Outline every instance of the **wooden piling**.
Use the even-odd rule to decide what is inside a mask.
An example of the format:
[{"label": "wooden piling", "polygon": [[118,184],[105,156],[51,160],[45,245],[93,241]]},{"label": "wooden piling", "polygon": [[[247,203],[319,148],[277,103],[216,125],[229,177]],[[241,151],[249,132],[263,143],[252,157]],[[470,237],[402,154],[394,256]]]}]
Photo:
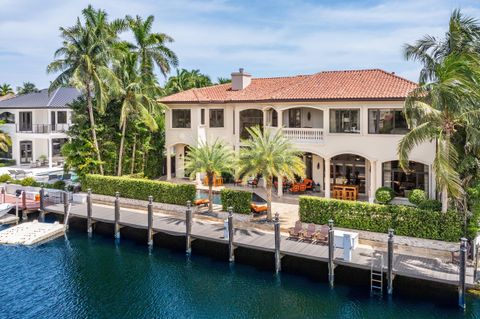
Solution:
[{"label": "wooden piling", "polygon": [[148,246],[152,247],[153,245],[153,196],[149,196],[148,199],[148,204],[147,208],[148,212],[147,233],[147,240]]},{"label": "wooden piling", "polygon": [[466,268],[467,246],[467,239],[465,238],[461,238],[460,253],[459,275],[458,298],[458,305],[463,309],[467,308],[466,307],[465,297],[466,291]]},{"label": "wooden piling", "polygon": [[[393,264],[394,244],[394,240],[393,238],[394,234],[394,230],[389,228],[388,233],[388,247],[387,255],[388,253],[387,260],[387,292],[390,296],[393,292]],[[382,272],[383,274],[383,269]]]},{"label": "wooden piling", "polygon": [[233,244],[234,238],[234,234],[233,215],[233,207],[229,207],[228,210],[228,224],[229,244],[229,248],[228,246],[229,252],[229,260],[230,262],[234,262],[234,250],[235,248]]},{"label": "wooden piling", "polygon": [[90,187],[87,191],[87,232],[90,236],[93,232],[92,217],[92,201],[91,196],[92,194],[91,189]]},{"label": "wooden piling", "polygon": [[1,198],[1,202],[2,204],[5,203],[5,195],[6,197],[5,193],[6,193],[5,187],[1,187],[1,192],[0,190]]},{"label": "wooden piling", "polygon": [[28,212],[26,202],[26,196],[25,191],[22,190],[21,194],[22,204],[22,219],[23,221],[27,221],[28,218],[27,213]]},{"label": "wooden piling", "polygon": [[15,208],[16,214],[17,219],[19,216],[19,197],[20,195],[17,191],[15,195],[16,199]]},{"label": "wooden piling", "polygon": [[64,213],[64,226],[67,231],[68,229],[68,213],[69,199],[67,187],[65,187],[65,191],[64,189],[62,196],[63,195]]},{"label": "wooden piling", "polygon": [[328,223],[329,228],[328,237],[328,278],[330,287],[333,288],[334,286],[334,248],[335,250],[334,243],[334,237],[333,220],[329,220]]},{"label": "wooden piling", "polygon": [[41,187],[40,192],[39,190],[40,199],[40,203],[39,220],[40,222],[44,222],[45,220],[45,206],[44,199],[45,201],[44,195],[44,191],[45,193],[44,187]]},{"label": "wooden piling", "polygon": [[275,250],[275,271],[277,275],[281,270],[281,263],[280,244],[280,238],[281,240],[280,233],[280,229],[279,214],[277,213],[276,212],[274,220]]},{"label": "wooden piling", "polygon": [[115,194],[114,207],[114,235],[115,239],[119,239],[120,237],[120,227],[119,223],[120,217],[120,205],[119,198],[120,194],[118,191]]},{"label": "wooden piling", "polygon": [[186,229],[186,253],[189,254],[191,253],[191,234],[192,222],[192,218],[191,201],[187,201],[186,220],[185,219]]}]

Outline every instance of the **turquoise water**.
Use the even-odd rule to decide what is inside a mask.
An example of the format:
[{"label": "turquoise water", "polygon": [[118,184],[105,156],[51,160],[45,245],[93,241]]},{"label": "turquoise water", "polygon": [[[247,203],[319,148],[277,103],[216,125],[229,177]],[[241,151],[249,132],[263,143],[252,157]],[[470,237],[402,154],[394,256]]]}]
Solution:
[{"label": "turquoise water", "polygon": [[480,302],[469,297],[467,312],[463,312],[438,300],[413,301],[394,296],[390,301],[386,298],[372,297],[366,292],[366,288],[339,286],[331,291],[325,282],[315,282],[305,277],[283,273],[280,277],[274,276],[271,271],[262,271],[250,266],[236,264],[232,266],[225,262],[193,254],[189,261],[183,253],[156,247],[149,253],[147,246],[124,239],[117,245],[112,239],[98,235],[90,239],[83,233],[77,233],[70,231],[68,239],[60,238],[38,247],[0,247],[0,298],[0,318],[409,318],[480,318]]}]

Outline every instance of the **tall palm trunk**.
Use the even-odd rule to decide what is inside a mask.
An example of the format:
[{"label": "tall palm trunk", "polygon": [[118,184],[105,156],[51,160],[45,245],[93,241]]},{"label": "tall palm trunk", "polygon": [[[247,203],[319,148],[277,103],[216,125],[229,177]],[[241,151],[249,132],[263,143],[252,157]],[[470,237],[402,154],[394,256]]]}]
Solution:
[{"label": "tall palm trunk", "polygon": [[208,196],[209,204],[208,209],[209,213],[212,213],[213,211],[213,180],[214,174],[212,173],[207,173],[208,185],[209,187],[208,192]]},{"label": "tall palm trunk", "polygon": [[267,220],[270,221],[272,220],[272,179],[273,178],[269,177],[266,184],[267,188]]},{"label": "tall palm trunk", "polygon": [[132,175],[134,174],[135,162],[136,146],[136,135],[134,135],[133,147],[132,154],[131,170],[130,174]]},{"label": "tall palm trunk", "polygon": [[[446,213],[448,209],[448,189],[446,184],[442,186],[441,199],[442,207],[441,209],[442,213]],[[447,160],[450,162],[449,154],[449,150],[448,148],[450,144],[450,139],[451,133],[447,130],[445,139],[444,144],[446,155]]]},{"label": "tall palm trunk", "polygon": [[122,124],[122,132],[120,145],[119,154],[118,165],[118,169],[117,176],[121,176],[122,174],[122,164],[124,148],[125,135],[126,131],[127,120],[126,117],[124,121]]},{"label": "tall palm trunk", "polygon": [[89,118],[91,129],[91,131],[94,147],[99,165],[100,175],[104,175],[103,165],[102,162],[97,139],[95,122],[93,108],[92,98],[91,93],[90,85],[89,81],[86,85],[87,102],[87,106],[89,114]]}]

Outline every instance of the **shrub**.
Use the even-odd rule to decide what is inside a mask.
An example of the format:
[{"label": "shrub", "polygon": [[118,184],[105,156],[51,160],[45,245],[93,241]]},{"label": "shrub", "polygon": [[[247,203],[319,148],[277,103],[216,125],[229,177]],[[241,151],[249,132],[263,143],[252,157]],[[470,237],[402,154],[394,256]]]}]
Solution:
[{"label": "shrub", "polygon": [[186,205],[186,201],[193,201],[196,193],[195,185],[189,184],[176,184],[168,182],[164,182],[144,179],[138,179],[123,177],[105,176],[99,175],[87,174],[82,180],[82,189],[86,190],[91,187],[93,193],[114,196],[116,191],[120,192],[122,197],[144,200],[147,200],[149,195],[153,196],[153,200],[157,202],[180,205]]},{"label": "shrub", "polygon": [[0,183],[10,182],[14,179],[8,174],[4,174],[0,175]]},{"label": "shrub", "polygon": [[423,201],[427,200],[427,196],[425,191],[421,189],[414,189],[408,194],[408,198],[409,202],[415,205],[419,206]]},{"label": "shrub", "polygon": [[59,181],[55,181],[53,184],[52,183],[50,187],[54,189],[64,190],[65,188],[65,182],[61,180],[57,180]]},{"label": "shrub", "polygon": [[418,208],[423,210],[440,211],[441,211],[441,207],[442,205],[440,201],[433,199],[425,199],[418,204]]},{"label": "shrub", "polygon": [[22,186],[37,186],[38,184],[34,178],[32,177],[26,177],[23,179],[18,181],[18,185],[19,184]]},{"label": "shrub", "polygon": [[462,234],[462,220],[460,214],[455,211],[449,211],[444,214],[438,211],[424,210],[415,207],[402,205],[389,205],[373,204],[362,202],[355,202],[321,198],[309,196],[300,196],[300,205],[299,209],[301,221],[306,223],[327,224],[329,219],[333,219],[336,226],[353,229],[385,233],[391,228],[395,229],[395,234],[399,235],[448,241],[458,241]]},{"label": "shrub", "polygon": [[252,199],[252,194],[251,192],[235,190],[225,188],[221,190],[221,199],[224,212],[227,211],[229,206],[233,207],[233,212],[243,214],[250,214],[250,206]]},{"label": "shrub", "polygon": [[479,222],[480,224],[480,183],[479,185],[467,189],[467,195],[469,210],[471,211],[471,215],[467,222],[467,237],[471,240],[475,238],[478,231],[480,231]]},{"label": "shrub", "polygon": [[394,190],[388,187],[381,187],[379,188],[378,188],[375,194],[375,198],[378,203],[384,204],[388,204],[394,197]]}]

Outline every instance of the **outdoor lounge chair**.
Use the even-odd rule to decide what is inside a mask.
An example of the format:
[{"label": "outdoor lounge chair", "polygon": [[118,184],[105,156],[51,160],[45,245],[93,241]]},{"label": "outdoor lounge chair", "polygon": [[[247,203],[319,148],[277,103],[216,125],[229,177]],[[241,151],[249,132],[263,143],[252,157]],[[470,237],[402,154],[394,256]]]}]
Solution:
[{"label": "outdoor lounge chair", "polygon": [[251,179],[253,180],[248,180],[247,184],[253,188],[256,188],[258,185],[258,180],[256,179]]},{"label": "outdoor lounge chair", "polygon": [[268,206],[266,205],[257,205],[253,203],[251,203],[251,211],[256,214],[265,214],[267,212],[268,208]]},{"label": "outdoor lounge chair", "polygon": [[307,178],[303,180],[303,184],[305,185],[306,189],[307,190],[311,190],[309,191],[313,190],[313,180],[309,179],[308,180]]},{"label": "outdoor lounge chair", "polygon": [[198,199],[194,200],[194,205],[199,206],[208,206],[210,202],[209,203],[209,199]]},{"label": "outdoor lounge chair", "polygon": [[290,192],[293,193],[298,193],[300,191],[299,184],[295,183],[295,185],[294,183],[290,189]]},{"label": "outdoor lounge chair", "polygon": [[299,184],[299,192],[300,192],[304,193],[306,190],[306,185],[304,183],[300,183],[302,184]]},{"label": "outdoor lounge chair", "polygon": [[303,225],[301,221],[296,221],[295,226],[296,227],[293,227],[289,228],[289,236],[292,238],[300,239],[302,237],[303,229]]},{"label": "outdoor lounge chair", "polygon": [[17,170],[8,170],[9,174],[15,179],[16,179],[16,177],[18,174]]},{"label": "outdoor lounge chair", "polygon": [[316,234],[316,229],[315,224],[311,223],[309,224],[308,225],[306,231],[303,232],[303,239],[311,241],[314,241]]},{"label": "outdoor lounge chair", "polygon": [[318,242],[326,243],[328,242],[329,226],[327,225],[322,225],[320,231],[315,233],[314,238],[315,241]]}]

